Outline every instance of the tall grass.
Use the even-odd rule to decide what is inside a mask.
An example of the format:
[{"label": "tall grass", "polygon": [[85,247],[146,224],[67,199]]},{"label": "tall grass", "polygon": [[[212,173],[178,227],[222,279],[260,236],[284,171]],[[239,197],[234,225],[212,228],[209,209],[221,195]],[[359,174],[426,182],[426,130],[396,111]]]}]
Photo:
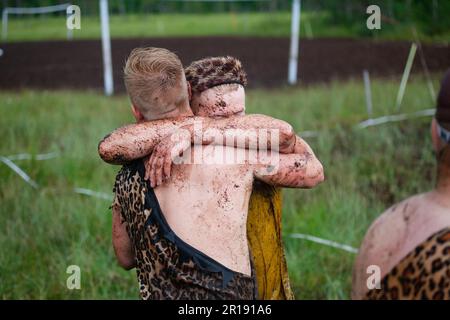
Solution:
[{"label": "tall grass", "polygon": [[[73,187],[83,187],[110,194],[117,167],[106,165],[97,157],[97,143],[106,133],[121,125],[132,121],[126,96],[107,98],[96,92],[2,91],[0,95],[0,156],[26,152],[34,154],[56,151],[61,152],[58,158],[44,161],[30,160],[16,161],[40,186],[35,190],[5,165],[0,165],[0,298],[110,299],[115,298],[137,299],[138,289],[134,272],[127,272],[117,267],[111,244],[111,218],[108,201],[73,193]],[[361,83],[356,81],[303,88],[287,88],[276,90],[250,90],[247,96],[247,113],[264,113],[289,121],[298,131],[320,130],[319,137],[306,139],[325,166],[326,182],[312,190],[284,190],[283,229],[290,275],[297,298],[322,299],[349,298],[352,265],[354,254],[302,240],[290,238],[288,234],[296,232],[306,233],[358,247],[366,229],[372,220],[391,204],[412,194],[430,189],[433,185],[434,159],[428,134],[430,118],[417,119],[360,130],[352,128],[354,124],[367,118],[364,103],[364,91]],[[373,80],[374,111],[377,116],[393,113],[398,80]],[[410,112],[433,106],[426,84],[421,78],[415,78],[408,84],[402,111]],[[66,268],[70,265],[79,265],[82,273],[81,290],[67,290],[66,285]]]}]

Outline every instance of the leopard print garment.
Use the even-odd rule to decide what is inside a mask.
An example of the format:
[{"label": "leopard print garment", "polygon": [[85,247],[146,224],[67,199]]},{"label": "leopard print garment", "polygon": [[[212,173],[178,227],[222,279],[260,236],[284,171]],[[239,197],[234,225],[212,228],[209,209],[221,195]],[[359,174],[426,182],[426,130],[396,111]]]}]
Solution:
[{"label": "leopard print garment", "polygon": [[164,218],[153,190],[143,179],[145,170],[142,161],[137,161],[123,167],[117,175],[114,188],[115,196],[113,206],[117,206],[121,209],[122,219],[127,225],[127,231],[135,251],[137,275],[142,299],[255,299],[257,290],[254,270],[252,265],[252,277],[231,270],[182,241],[170,228]]},{"label": "leopard print garment", "polygon": [[407,300],[428,299],[450,299],[450,226],[431,236],[424,242],[418,246],[384,277],[381,282],[381,289],[372,289],[366,295],[366,299],[374,300],[391,299],[403,299]]}]

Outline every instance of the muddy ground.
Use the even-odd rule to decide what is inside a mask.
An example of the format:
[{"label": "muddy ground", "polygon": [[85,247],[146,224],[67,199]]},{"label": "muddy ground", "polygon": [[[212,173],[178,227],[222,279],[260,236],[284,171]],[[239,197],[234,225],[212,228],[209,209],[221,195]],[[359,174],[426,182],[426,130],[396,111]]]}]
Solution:
[{"label": "muddy ground", "polygon": [[[94,89],[103,87],[103,69],[101,55],[101,42],[97,40],[85,40],[81,41],[58,41],[13,43],[0,45],[4,52],[0,59],[0,89],[33,88],[53,89],[57,88]],[[164,47],[177,52],[184,64],[201,57],[219,55],[234,55],[242,60],[249,76],[249,86],[254,87],[272,87],[286,84],[288,61],[289,38],[254,38],[208,37],[206,38],[157,38],[135,39],[116,39],[112,41],[115,87],[117,92],[123,92],[122,69],[126,58],[131,49],[140,46],[153,46]],[[398,76],[402,74],[410,48],[410,42],[376,42],[368,40],[333,39],[300,40],[299,76],[302,84],[328,82],[334,79],[362,78],[362,69],[368,69],[372,77]],[[423,45],[423,50],[430,72],[442,71],[450,67],[450,45]],[[412,73],[424,72],[417,54]]]}]

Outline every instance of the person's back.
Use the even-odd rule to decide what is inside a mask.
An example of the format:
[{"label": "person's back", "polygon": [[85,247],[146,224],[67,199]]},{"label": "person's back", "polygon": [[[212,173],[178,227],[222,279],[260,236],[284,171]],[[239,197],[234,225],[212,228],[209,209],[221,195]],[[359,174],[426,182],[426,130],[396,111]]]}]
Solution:
[{"label": "person's back", "polygon": [[246,228],[248,205],[254,178],[254,166],[247,164],[226,164],[214,163],[214,152],[220,150],[231,153],[246,153],[245,150],[218,146],[210,147],[194,146],[192,152],[203,152],[203,164],[173,164],[171,178],[164,184],[155,188],[156,195],[169,225],[179,237],[194,247],[232,270],[249,275],[251,274]]},{"label": "person's back", "polygon": [[[450,244],[450,72],[448,72],[442,84],[438,100],[436,116],[433,120],[431,129],[433,145],[437,155],[438,167],[436,188],[429,192],[413,196],[391,207],[376,220],[369,229],[360,248],[354,267],[352,297],[356,299],[450,299],[450,292],[448,288],[450,284],[450,253],[448,249]],[[379,271],[380,282],[376,288],[368,288],[368,283],[377,267]]]},{"label": "person's back", "polygon": [[[212,229],[219,235],[227,229],[211,225],[215,223],[226,222],[234,217],[238,221],[229,224],[228,228],[239,226],[238,220],[243,218],[236,215],[232,217],[216,217],[215,211],[201,212],[199,208],[191,209],[196,203],[191,199],[198,191],[178,189],[180,183],[185,183],[184,178],[179,172],[186,170],[186,165],[174,166],[174,175],[164,188],[158,187],[156,192],[144,178],[145,168],[141,159],[130,164],[123,166],[116,179],[114,208],[120,208],[122,218],[126,223],[134,253],[141,298],[146,299],[255,299],[257,295],[254,276],[248,261],[236,261],[232,264],[228,258],[236,248],[232,245],[246,243],[245,239],[215,239]],[[181,233],[177,223],[173,223],[173,218],[177,222],[182,221],[192,227],[189,234]],[[211,186],[214,179],[197,180],[193,183],[203,183],[205,187]],[[196,197],[196,200],[213,205],[210,201]],[[228,248],[222,257],[217,254],[224,248]],[[228,234],[242,234],[240,230],[232,231]],[[242,265],[249,270],[235,270]],[[168,201],[175,203],[175,205],[167,206]],[[247,253],[244,248],[238,254]],[[237,173],[230,169],[229,173]],[[209,225],[211,230],[204,228]],[[193,165],[192,171],[196,170]]]}]

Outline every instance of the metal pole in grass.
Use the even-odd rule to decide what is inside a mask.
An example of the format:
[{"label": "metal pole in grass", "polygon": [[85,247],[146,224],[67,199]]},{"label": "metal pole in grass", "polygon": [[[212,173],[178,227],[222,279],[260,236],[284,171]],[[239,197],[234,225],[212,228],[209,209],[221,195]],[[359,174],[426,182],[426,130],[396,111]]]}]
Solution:
[{"label": "metal pole in grass", "polygon": [[67,40],[72,40],[73,38],[73,30],[69,28],[67,28]]},{"label": "metal pole in grass", "polygon": [[399,89],[396,100],[396,110],[398,111],[402,102],[406,86],[409,76],[413,63],[417,47],[416,43],[412,43],[410,51],[408,56],[407,61],[402,77]]},{"label": "metal pole in grass", "polygon": [[363,75],[365,90],[366,110],[367,108],[368,117],[371,118],[373,113],[372,110],[372,101],[371,90],[369,74],[368,70],[364,69],[366,70],[363,70]]},{"label": "metal pole in grass", "polygon": [[[72,40],[73,38],[73,32],[72,28],[67,27],[67,40]],[[67,18],[65,19],[68,19],[71,13],[71,11],[69,11],[69,6],[66,10],[66,14]]]},{"label": "metal pole in grass", "polygon": [[100,8],[101,23],[102,41],[103,60],[104,70],[104,85],[105,95],[109,96],[114,93],[113,84],[112,58],[111,55],[111,43],[109,25],[108,0],[99,0]]},{"label": "metal pole in grass", "polygon": [[433,102],[436,101],[436,94],[434,88],[429,71],[426,61],[422,46],[416,30],[415,26],[412,27],[412,32],[418,47],[418,54],[424,71],[431,97]]},{"label": "metal pole in grass", "polygon": [[300,0],[293,0],[292,6],[291,25],[291,34],[290,53],[288,75],[288,84],[293,85],[297,83],[298,54],[299,48],[299,37],[301,13],[301,4]]}]

